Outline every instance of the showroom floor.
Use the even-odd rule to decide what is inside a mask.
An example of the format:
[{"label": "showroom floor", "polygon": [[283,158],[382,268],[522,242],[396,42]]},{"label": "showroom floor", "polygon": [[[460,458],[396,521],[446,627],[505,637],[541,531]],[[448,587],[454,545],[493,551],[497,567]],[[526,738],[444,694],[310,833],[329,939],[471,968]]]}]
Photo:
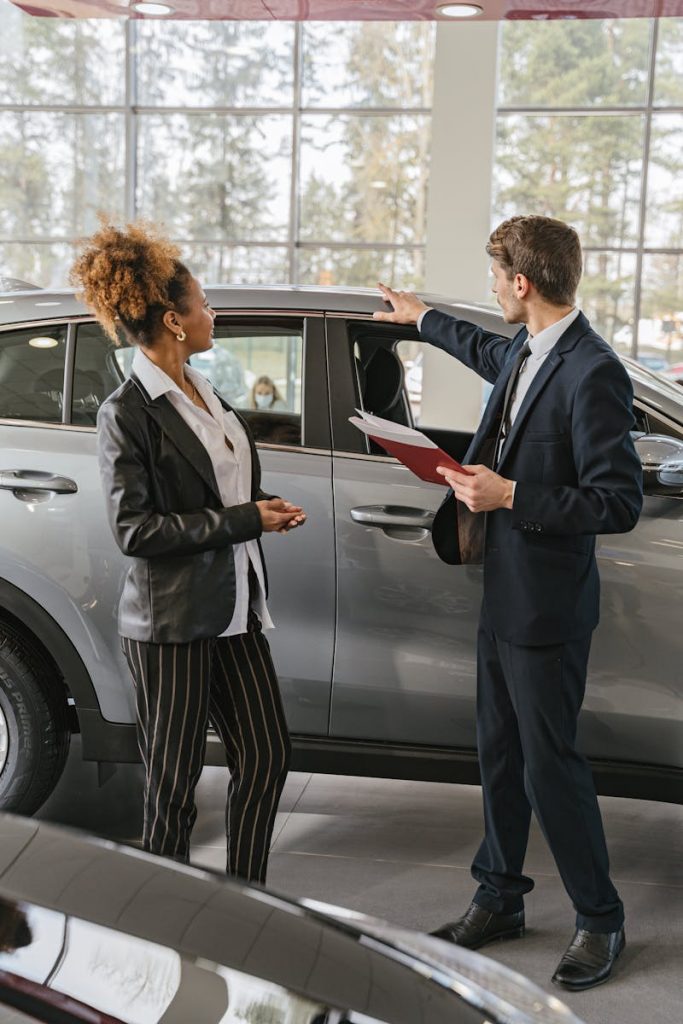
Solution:
[{"label": "showroom floor", "polygon": [[[269,871],[269,888],[295,897],[304,895],[357,909],[418,930],[429,930],[465,909],[474,890],[468,867],[481,833],[480,790],[473,787],[292,773],[288,780],[277,819]],[[541,834],[533,830],[526,866],[537,886],[527,902],[527,935],[524,940],[489,946],[485,953],[519,971],[564,1000],[588,1024],[667,1024],[680,1021],[683,1002],[683,807],[605,797],[601,802],[611,853],[613,875],[627,907],[627,948],[610,983],[585,994],[561,993],[550,985],[549,978],[572,932],[572,913]],[[75,744],[65,775],[39,817],[76,826],[122,841],[135,841],[139,828],[138,788],[139,768],[123,767],[99,790],[94,766],[80,764]],[[220,768],[206,768],[198,790],[199,813],[194,835],[193,864],[221,870],[224,863],[223,807],[227,772]]]}]

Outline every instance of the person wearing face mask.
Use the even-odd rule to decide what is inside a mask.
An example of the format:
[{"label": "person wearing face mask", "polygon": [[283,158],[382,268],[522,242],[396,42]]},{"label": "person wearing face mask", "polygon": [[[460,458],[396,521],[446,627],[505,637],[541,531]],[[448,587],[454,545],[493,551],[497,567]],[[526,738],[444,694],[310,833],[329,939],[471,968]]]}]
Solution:
[{"label": "person wearing face mask", "polygon": [[261,375],[254,383],[251,394],[250,408],[253,410],[266,411],[286,411],[286,405],[274,381],[268,375]]},{"label": "person wearing face mask", "polygon": [[209,721],[224,744],[230,775],[226,810],[227,874],[263,883],[273,825],[290,758],[290,742],[277,679],[264,630],[273,626],[267,607],[267,578],[260,539],[264,532],[288,533],[306,520],[302,508],[262,491],[259,457],[247,423],[187,360],[212,348],[215,315],[198,280],[181,261],[178,249],[146,224],[130,224],[124,231],[105,223],[85,244],[72,269],[71,279],[115,345],[119,327],[136,350],[130,377],[102,404],[98,416],[98,453],[105,503],[114,538],[130,562],[118,611],[120,641],[136,687],[138,743],[145,772],[143,844],[146,851],[187,862],[196,811],[194,793],[203,765]]}]

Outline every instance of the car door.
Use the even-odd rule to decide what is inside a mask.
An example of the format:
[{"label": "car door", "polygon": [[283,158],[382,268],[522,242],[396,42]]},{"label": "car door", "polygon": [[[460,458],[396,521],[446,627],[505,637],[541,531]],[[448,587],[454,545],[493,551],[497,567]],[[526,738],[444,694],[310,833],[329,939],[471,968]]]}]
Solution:
[{"label": "car door", "polygon": [[[0,519],[2,526],[0,553],[3,580],[48,613],[76,649],[96,689],[103,716],[113,722],[134,722],[131,688],[121,686],[123,662],[115,638],[115,623],[111,612],[116,596],[108,567],[122,563],[106,522],[96,465],[94,428],[71,423],[72,384],[70,371],[76,339],[76,322],[66,318],[4,327],[0,333]],[[116,376],[110,384],[89,382],[81,404],[93,405],[93,418],[102,392],[119,382]]]},{"label": "car door", "polygon": [[[413,419],[456,457],[464,455],[474,428],[450,431],[448,414],[438,423],[425,424],[420,405],[425,348],[414,329],[378,324],[369,318],[327,315],[327,333],[333,432],[333,474],[338,574],[337,591],[337,629],[330,736],[409,744],[473,748],[475,744],[475,644],[482,583],[480,566],[445,566],[434,553],[430,535],[431,519],[445,494],[445,487],[421,482],[395,459],[369,445],[347,419],[360,404],[368,411],[386,416],[394,381],[402,377],[402,396],[389,411],[391,417],[407,422]],[[432,349],[431,372],[441,376],[462,370],[454,360]],[[478,398],[474,405],[479,415],[481,382],[472,374],[469,385]]]},{"label": "car door", "polygon": [[[261,457],[263,489],[304,506],[310,518],[305,527],[286,535],[268,534],[262,539],[270,586],[269,608],[276,627],[269,636],[292,732],[320,734],[327,731],[334,636],[334,557],[333,526],[329,512],[331,505],[331,462],[322,316],[268,312],[234,314],[218,309],[212,350],[192,356],[191,364],[204,373],[250,424]],[[92,481],[97,493],[88,512],[86,528],[101,550],[95,578],[100,599],[89,610],[101,635],[117,648],[116,610],[127,561],[115,547],[104,518],[104,505],[97,476],[95,425],[98,405],[130,370],[134,349],[114,346],[93,321],[77,326],[72,407],[73,428],[85,433],[73,454],[73,474],[78,481]],[[251,409],[254,383],[266,376],[278,387],[279,400],[275,409]],[[105,522],[106,536],[100,536],[100,524]],[[128,679],[127,670],[121,666],[121,678]]]},{"label": "car door", "polygon": [[[332,499],[330,433],[323,314],[300,314],[265,312],[238,315],[219,311],[214,329],[215,343],[211,352],[192,358],[191,363],[204,371],[249,424],[258,446],[263,474],[262,489],[304,507],[308,517],[305,526],[287,535],[267,534],[262,539],[269,580],[269,608],[276,627],[269,637],[283,694],[289,727],[293,733],[320,735],[327,733],[334,647],[335,603],[334,526],[331,515]],[[276,395],[271,408],[256,408],[254,392],[263,379],[276,386]]]}]

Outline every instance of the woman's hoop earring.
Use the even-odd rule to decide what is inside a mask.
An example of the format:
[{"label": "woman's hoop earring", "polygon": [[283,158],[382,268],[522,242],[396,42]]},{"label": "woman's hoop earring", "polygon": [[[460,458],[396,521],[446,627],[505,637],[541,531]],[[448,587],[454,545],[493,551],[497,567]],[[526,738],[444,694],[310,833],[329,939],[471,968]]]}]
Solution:
[{"label": "woman's hoop earring", "polygon": [[185,331],[181,329],[181,331],[176,335],[177,341],[181,343],[185,341],[187,336]]}]

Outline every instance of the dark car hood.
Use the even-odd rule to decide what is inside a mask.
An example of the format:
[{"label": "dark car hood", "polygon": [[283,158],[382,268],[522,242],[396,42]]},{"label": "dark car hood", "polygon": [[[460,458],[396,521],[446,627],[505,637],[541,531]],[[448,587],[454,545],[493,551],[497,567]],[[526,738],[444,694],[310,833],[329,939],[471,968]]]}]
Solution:
[{"label": "dark car hood", "polygon": [[152,943],[163,953],[170,949],[192,964],[221,965],[287,988],[310,1000],[395,1024],[479,1022],[483,1013],[492,1021],[580,1024],[563,1005],[520,976],[476,954],[343,911],[292,902],[265,891],[37,821],[0,814],[0,898],[49,911],[129,937],[133,946]]}]

